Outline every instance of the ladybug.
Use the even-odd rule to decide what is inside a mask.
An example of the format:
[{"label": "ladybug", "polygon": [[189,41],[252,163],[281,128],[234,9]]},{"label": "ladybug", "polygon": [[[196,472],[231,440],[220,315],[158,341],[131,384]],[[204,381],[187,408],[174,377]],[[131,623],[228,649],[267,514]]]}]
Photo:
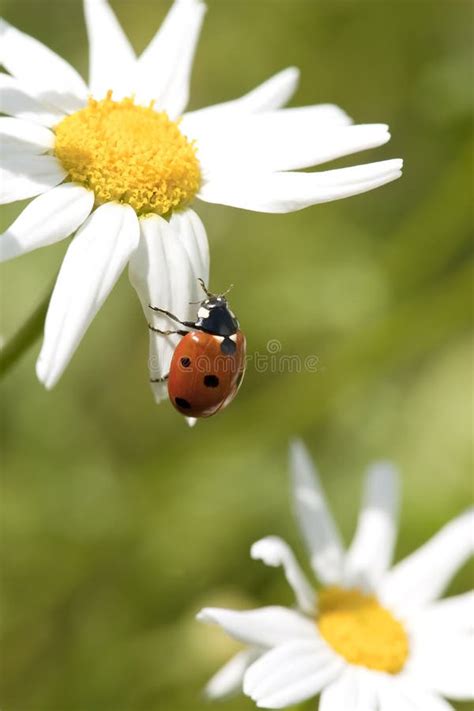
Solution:
[{"label": "ladybug", "polygon": [[235,398],[244,375],[245,369],[246,339],[239,327],[239,323],[229,307],[225,294],[216,295],[209,292],[203,281],[198,279],[207,297],[200,303],[196,321],[182,321],[167,310],[149,305],[152,310],[164,314],[188,330],[161,330],[149,325],[149,329],[162,335],[179,334],[183,337],[177,345],[173,354],[168,375],[158,379],[152,379],[151,382],[162,382],[167,381],[169,398],[174,407],[182,414],[189,417],[200,418],[210,417],[225,408]]}]

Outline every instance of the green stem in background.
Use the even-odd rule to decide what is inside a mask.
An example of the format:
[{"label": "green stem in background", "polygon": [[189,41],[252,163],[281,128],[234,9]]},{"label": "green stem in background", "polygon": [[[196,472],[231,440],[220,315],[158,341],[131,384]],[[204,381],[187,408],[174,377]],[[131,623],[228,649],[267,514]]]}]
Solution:
[{"label": "green stem in background", "polygon": [[51,297],[52,288],[28,319],[12,337],[2,348],[0,354],[0,378],[3,378],[7,373],[35,342],[42,333],[48,305]]}]

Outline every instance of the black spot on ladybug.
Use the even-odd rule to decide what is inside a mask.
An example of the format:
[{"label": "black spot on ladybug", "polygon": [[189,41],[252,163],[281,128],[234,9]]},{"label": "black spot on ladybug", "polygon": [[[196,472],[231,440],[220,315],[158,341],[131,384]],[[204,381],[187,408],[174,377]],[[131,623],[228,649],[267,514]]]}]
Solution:
[{"label": "black spot on ladybug", "polygon": [[182,409],[191,409],[191,405],[186,399],[178,397],[176,397],[175,400],[176,405]]},{"label": "black spot on ladybug", "polygon": [[180,363],[184,368],[188,368],[189,367],[191,363],[191,359],[188,357],[183,357],[182,359],[181,357]]},{"label": "black spot on ladybug", "polygon": [[214,388],[218,386],[219,384],[219,379],[217,376],[213,375],[206,375],[203,381],[205,386],[207,387]]},{"label": "black spot on ladybug", "polygon": [[224,338],[224,339],[221,344],[221,352],[226,355],[232,355],[236,353],[237,347],[234,341],[229,338]]}]

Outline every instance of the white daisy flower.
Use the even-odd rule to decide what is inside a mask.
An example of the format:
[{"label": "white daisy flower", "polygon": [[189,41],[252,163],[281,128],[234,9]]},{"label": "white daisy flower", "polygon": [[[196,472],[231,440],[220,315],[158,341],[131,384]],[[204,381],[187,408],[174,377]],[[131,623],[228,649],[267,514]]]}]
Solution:
[{"label": "white daisy flower", "polygon": [[295,609],[275,606],[241,612],[216,608],[203,609],[197,617],[204,622],[219,624],[230,636],[249,645],[211,680],[207,688],[208,695],[215,698],[241,689],[262,708],[285,708],[320,694],[320,711],[445,711],[453,707],[441,697],[463,700],[474,698],[474,678],[471,665],[474,658],[474,593],[438,600],[454,574],[474,551],[474,511],[470,510],[453,520],[418,550],[390,569],[395,540],[398,502],[398,482],[393,466],[387,463],[376,464],[368,472],[363,503],[353,541],[346,552],[328,507],[316,472],[302,443],[296,441],[291,450],[294,504],[298,522],[309,552],[311,566],[321,585],[317,592],[309,582],[288,545],[278,537],[265,538],[252,545],[251,556],[271,566],[282,566],[296,599]]},{"label": "white daisy flower", "polygon": [[[296,89],[298,70],[287,68],[241,98],[185,114],[193,58],[205,10],[202,0],[176,0],[158,33],[138,59],[106,0],[83,0],[91,56],[88,85],[71,65],[38,41],[2,21],[0,27],[1,62],[7,72],[0,75],[0,133],[3,145],[3,164],[0,191],[0,203],[35,198],[0,238],[0,259],[7,260],[75,234],[62,265],[50,303],[37,370],[38,377],[49,389],[58,381],[95,314],[102,305],[127,263],[147,319],[159,328],[168,327],[160,316],[150,314],[148,304],[158,305],[189,321],[195,314],[189,302],[200,300],[198,277],[208,282],[209,253],[205,229],[190,205],[194,199],[259,211],[286,212],[361,193],[392,181],[400,175],[402,161],[392,160],[324,172],[302,173],[293,171],[384,144],[389,138],[388,127],[381,124],[355,126],[341,109],[330,104],[280,110]],[[151,334],[150,376],[155,380],[166,373],[177,338]],[[157,401],[167,395],[162,384],[153,385]]]}]

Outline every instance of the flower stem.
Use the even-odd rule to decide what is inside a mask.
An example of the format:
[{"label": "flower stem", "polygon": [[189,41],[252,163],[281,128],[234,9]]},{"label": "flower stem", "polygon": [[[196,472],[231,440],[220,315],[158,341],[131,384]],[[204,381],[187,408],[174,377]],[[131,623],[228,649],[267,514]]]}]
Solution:
[{"label": "flower stem", "polygon": [[0,354],[0,378],[3,378],[7,373],[35,342],[38,339],[42,332],[48,306],[52,292],[52,288],[28,319],[12,337],[1,349]]}]

